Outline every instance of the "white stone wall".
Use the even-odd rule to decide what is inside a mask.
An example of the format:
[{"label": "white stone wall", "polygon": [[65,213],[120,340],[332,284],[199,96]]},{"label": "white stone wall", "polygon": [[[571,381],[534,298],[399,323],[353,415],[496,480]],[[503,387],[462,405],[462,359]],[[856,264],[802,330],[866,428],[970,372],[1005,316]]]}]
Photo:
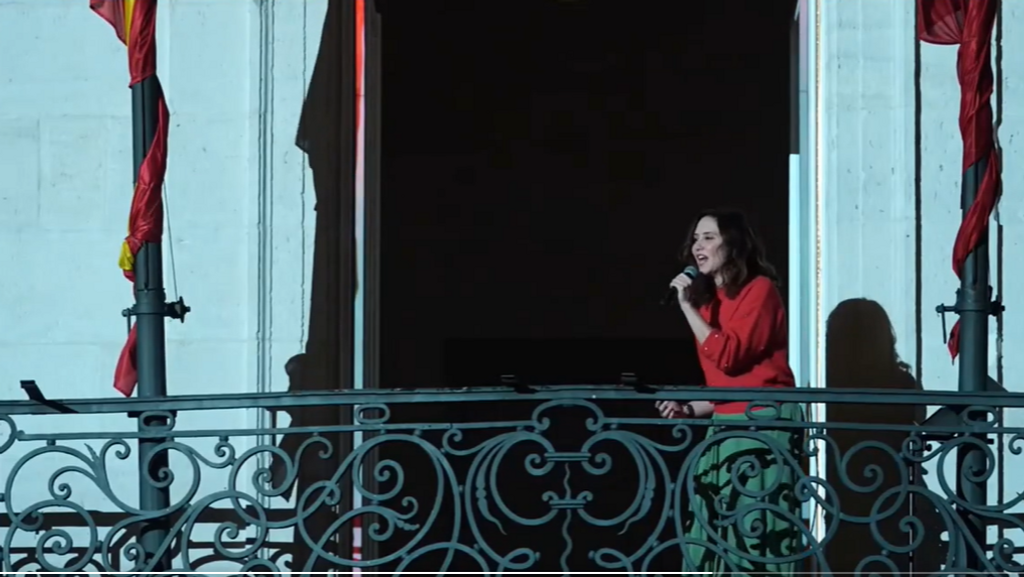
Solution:
[{"label": "white stone wall", "polygon": [[[314,213],[312,184],[303,154],[293,145],[299,110],[318,45],[326,0],[300,0],[284,3],[179,0],[160,4],[158,35],[159,72],[171,111],[164,261],[169,297],[180,291],[195,311],[184,325],[168,323],[170,381],[173,394],[270,389],[283,377],[281,366],[303,343]],[[118,250],[125,231],[132,187],[130,99],[125,52],[108,25],[88,10],[88,3],[59,0],[6,0],[0,4],[0,49],[10,56],[0,72],[0,179],[0,261],[6,274],[0,286],[1,365],[0,397],[18,397],[18,378],[35,378],[50,397],[99,397],[111,395],[112,370],[127,330],[119,312],[132,301],[131,287],[117,268]],[[258,342],[267,339],[276,369],[257,386]],[[263,322],[270,334],[258,333]],[[261,36],[266,25],[272,36]]]},{"label": "white stone wall", "polygon": [[[952,247],[961,218],[960,197],[962,146],[958,125],[959,95],[955,66],[957,47],[920,44],[920,108],[915,102],[914,3],[867,0],[855,3],[821,2],[821,186],[823,192],[822,247],[822,304],[826,312],[844,299],[865,297],[878,301],[888,312],[898,337],[898,351],[927,389],[956,390],[957,372],[942,341],[941,321],[933,309],[940,303],[952,304],[959,282],[951,268]],[[1016,239],[1012,219],[1021,219],[1013,191],[1013,142],[1020,116],[1012,105],[1007,107],[998,133],[1004,150],[1004,196],[1000,208],[1001,224],[994,220],[991,237],[993,285],[1000,286],[1001,261],[1010,258]],[[992,321],[990,373],[995,378],[1000,369],[1010,371],[1011,360],[998,357],[997,323]],[[1015,317],[1013,291],[1002,291],[1008,309],[1004,319],[1004,336],[1011,334]],[[1024,27],[1024,11],[1007,6],[1003,28]],[[1012,103],[1013,74],[998,79],[995,103],[1001,99],[1003,90]],[[994,54],[1013,59],[1006,40],[995,44]],[[915,154],[915,129],[920,129],[920,154]],[[920,208],[916,204],[918,169],[920,173]],[[919,287],[921,310],[918,314],[915,292]],[[920,227],[920,247],[915,243],[916,227]],[[1002,253],[996,241],[1003,234]],[[947,328],[956,320],[950,315]]]},{"label": "white stone wall", "polygon": [[[157,34],[158,68],[171,111],[164,263],[169,299],[183,295],[193,310],[186,323],[168,322],[168,389],[172,395],[287,390],[284,362],[303,348],[307,323],[315,196],[305,156],[293,145],[299,114],[318,46],[327,0],[250,1],[176,0],[160,3]],[[18,379],[34,379],[49,398],[113,397],[112,372],[127,332],[120,311],[132,303],[132,288],[116,265],[132,192],[132,136],[126,53],[110,26],[89,10],[87,0],[3,0],[0,13],[0,177],[0,399],[22,398]],[[122,414],[108,416],[19,419],[17,424],[28,432],[134,430],[135,422]],[[179,414],[179,428],[245,428],[257,424],[256,414]],[[60,465],[51,458],[39,464],[34,477],[26,472],[14,498],[23,504],[46,497],[46,488],[38,482]],[[112,466],[117,491],[133,503],[136,486],[134,458]],[[86,482],[79,482],[75,494],[88,509],[111,510],[110,502]],[[8,471],[22,451],[12,450],[0,458],[0,470]],[[204,485],[223,488],[223,478],[207,476]]]},{"label": "white stone wall", "polygon": [[[999,65],[996,96],[999,125],[997,136],[1003,154],[1003,195],[997,211],[997,232],[993,234],[994,243],[998,233],[1000,248],[997,253],[999,272],[997,278],[1000,295],[1006,307],[1002,325],[990,341],[992,350],[999,353],[993,360],[992,375],[997,377],[1005,388],[1015,392],[1024,390],[1024,355],[1020,352],[1024,341],[1024,293],[1022,286],[1024,271],[1019,265],[1024,259],[1024,169],[1019,161],[1024,155],[1021,136],[1024,131],[1024,108],[1019,104],[1024,96],[1024,77],[1020,72],[1024,63],[1024,7],[1018,3],[1004,2],[1002,6],[1001,38],[997,45]],[[1024,476],[1024,460],[1004,450],[1005,459],[1002,494],[1004,501],[1016,499],[1021,491],[1020,479]],[[1006,411],[1005,421],[1008,426],[1024,427],[1024,410]],[[1017,543],[1024,543],[1024,531],[1005,531],[1005,536]],[[1017,513],[1024,508],[1018,506],[1011,509]]]},{"label": "white stone wall", "polygon": [[[802,154],[817,156],[817,164],[803,167],[800,178],[819,178],[818,185],[804,186],[805,194],[819,190],[821,217],[804,242],[820,245],[820,270],[815,272],[820,289],[814,306],[822,312],[815,318],[820,337],[809,353],[824,360],[828,316],[843,300],[864,298],[877,302],[887,314],[896,336],[896,351],[918,386],[928,390],[957,390],[957,366],[950,360],[935,307],[940,303],[953,304],[959,283],[951,267],[952,247],[961,218],[960,197],[962,143],[958,123],[960,92],[956,76],[956,46],[918,45],[915,36],[915,3],[884,0],[835,1],[810,0],[809,4],[819,10],[820,26],[812,26],[819,62],[811,63],[818,75],[817,106],[802,118],[805,132],[819,128],[814,150]],[[992,282],[1007,307],[1001,323],[990,320],[989,375],[1010,391],[1019,391],[1024,374],[1024,357],[1013,352],[1024,342],[1024,296],[1017,290],[1024,278],[1016,265],[1024,248],[1024,220],[1017,136],[1024,127],[1024,117],[1015,103],[1015,91],[1024,87],[1018,73],[1024,41],[1024,7],[1007,1],[1001,13],[1002,40],[995,38],[993,56],[996,67],[998,137],[1003,147],[1003,197],[991,234]],[[989,484],[989,502],[1012,500],[1020,490],[1014,480],[1024,473],[1020,458],[1000,447],[1000,469]],[[1021,411],[1007,411],[1006,424],[1020,426]],[[829,370],[824,366],[812,384],[824,387]],[[1020,543],[1024,536],[1016,531],[1005,535]],[[945,472],[951,482],[955,479],[952,462]],[[957,316],[947,315],[947,333]],[[857,355],[863,348],[848,346]]]},{"label": "white stone wall", "polygon": [[820,159],[823,200],[822,213],[823,313],[828,316],[839,303],[852,297],[876,300],[889,314],[898,336],[900,356],[911,363],[915,358],[916,315],[914,305],[915,276],[914,131],[914,3],[867,0],[863,2],[823,2],[822,19],[823,38],[820,44],[822,117]]}]

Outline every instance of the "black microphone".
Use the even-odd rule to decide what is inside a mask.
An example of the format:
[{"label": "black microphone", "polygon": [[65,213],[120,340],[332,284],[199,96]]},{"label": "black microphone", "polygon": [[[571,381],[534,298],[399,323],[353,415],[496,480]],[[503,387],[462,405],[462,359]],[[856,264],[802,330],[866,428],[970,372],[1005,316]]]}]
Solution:
[{"label": "black microphone", "polygon": [[[677,291],[675,287],[670,287],[661,302],[662,305],[667,305],[676,300]],[[682,273],[691,279],[695,279],[700,275],[698,268],[692,265],[686,267]]]}]

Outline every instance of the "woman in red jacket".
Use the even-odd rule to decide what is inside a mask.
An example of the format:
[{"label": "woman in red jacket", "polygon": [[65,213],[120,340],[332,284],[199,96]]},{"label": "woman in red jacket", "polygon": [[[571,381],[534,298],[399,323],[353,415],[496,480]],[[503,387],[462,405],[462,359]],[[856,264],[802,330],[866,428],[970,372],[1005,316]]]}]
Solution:
[{"label": "woman in red jacket", "polygon": [[[801,420],[801,409],[787,402],[774,407],[752,406],[746,402],[688,402],[662,401],[656,405],[664,418],[710,418],[713,423],[706,440],[688,460],[685,483],[678,490],[688,492],[691,517],[686,523],[685,571],[712,571],[717,574],[755,574],[792,575],[800,536],[799,503],[793,493],[801,431],[768,426],[751,431],[751,420]],[[794,378],[787,361],[787,327],[782,298],[776,286],[774,270],[764,257],[764,249],[741,213],[726,211],[708,211],[697,218],[682,256],[685,262],[696,266],[701,274],[694,280],[682,273],[670,282],[677,290],[678,304],[695,337],[707,387],[794,387]]]}]

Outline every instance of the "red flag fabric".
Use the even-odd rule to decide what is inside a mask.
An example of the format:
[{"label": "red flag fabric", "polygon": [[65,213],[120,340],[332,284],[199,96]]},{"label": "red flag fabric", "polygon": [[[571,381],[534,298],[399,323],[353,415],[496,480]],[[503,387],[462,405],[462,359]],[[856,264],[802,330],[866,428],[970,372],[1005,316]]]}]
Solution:
[{"label": "red flag fabric", "polygon": [[134,266],[135,258],[144,243],[156,243],[162,240],[163,208],[161,193],[166,172],[169,114],[165,101],[162,97],[157,101],[158,111],[157,126],[153,141],[141,166],[137,177],[129,215],[129,232],[123,244],[121,258],[119,263],[127,280],[134,281]]},{"label": "red flag fabric", "polygon": [[156,74],[155,26],[157,7],[157,0],[90,0],[90,8],[114,27],[117,37],[127,46],[130,78],[130,86]]},{"label": "red flag fabric", "polygon": [[[139,169],[130,208],[128,234],[123,243],[119,264],[128,279],[134,281],[134,259],[145,243],[156,243],[161,241],[163,220],[162,188],[166,170],[169,117],[169,112],[161,91],[157,104],[157,125],[153,140]],[[90,8],[114,27],[117,36],[127,47],[131,86],[156,75],[155,27],[157,0],[90,0]],[[114,388],[126,396],[131,396],[137,383],[136,352],[137,331],[133,325],[115,368]],[[160,90],[158,80],[154,89]]]},{"label": "red flag fabric", "polygon": [[114,384],[114,389],[127,397],[131,396],[137,383],[138,377],[136,359],[137,331],[134,324],[129,331],[128,338],[121,352],[115,369]]},{"label": "red flag fabric", "polygon": [[[957,74],[961,89],[961,102],[959,120],[963,141],[963,170],[967,169],[986,158],[988,163],[973,203],[961,223],[954,246],[952,264],[954,272],[960,277],[967,257],[978,245],[997,203],[1001,191],[999,155],[996,151],[991,100],[994,82],[991,60],[991,37],[997,9],[997,0],[918,0],[917,34],[921,41],[936,44],[959,45],[957,60]],[[959,321],[953,327],[948,343],[950,355],[955,359],[959,350]]]},{"label": "red flag fabric", "polygon": [[90,0],[90,8],[115,28],[116,35],[123,43],[127,44],[127,20],[125,16],[125,2],[122,0]]},{"label": "red flag fabric", "polygon": [[918,37],[921,41],[934,44],[950,45],[959,44],[962,32],[964,28],[965,6],[965,0],[918,0],[917,20],[918,32]]}]

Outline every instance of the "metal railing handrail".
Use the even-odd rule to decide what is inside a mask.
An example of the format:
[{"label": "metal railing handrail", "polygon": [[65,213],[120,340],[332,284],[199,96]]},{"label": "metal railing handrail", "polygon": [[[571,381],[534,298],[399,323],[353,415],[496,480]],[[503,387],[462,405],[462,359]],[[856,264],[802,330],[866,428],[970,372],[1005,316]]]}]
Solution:
[{"label": "metal railing handrail", "polygon": [[224,393],[193,395],[178,395],[161,398],[106,398],[11,400],[0,400],[0,415],[92,414],[139,413],[154,411],[191,411],[257,408],[276,410],[316,406],[474,402],[505,400],[542,401],[575,399],[633,401],[660,399],[675,399],[693,401],[734,401],[796,403],[913,405],[1018,408],[1024,407],[1024,393],[998,391],[970,393],[953,391],[859,388],[855,389],[797,388],[714,388],[690,386],[566,385],[545,385],[525,387],[435,388],[263,393]]}]

